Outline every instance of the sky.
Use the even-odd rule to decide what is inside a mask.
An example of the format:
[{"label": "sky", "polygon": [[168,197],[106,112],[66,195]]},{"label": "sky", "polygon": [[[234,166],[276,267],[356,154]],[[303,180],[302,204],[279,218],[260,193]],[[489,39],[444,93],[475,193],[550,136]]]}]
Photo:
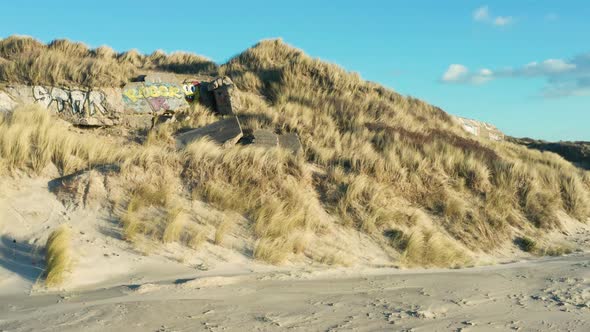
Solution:
[{"label": "sky", "polygon": [[590,2],[586,0],[467,0],[311,1],[306,0],[288,1],[196,1],[192,2],[155,0],[131,1],[120,0],[82,1],[27,1],[2,1],[0,16],[0,39],[15,34],[32,36],[44,42],[64,38],[83,42],[92,47],[109,45],[119,52],[134,48],[146,54],[159,49],[169,52],[180,50],[205,55],[220,64],[263,39],[280,37],[287,43],[303,50],[311,56],[338,64],[368,80],[378,82],[403,94],[419,98],[440,107],[449,113],[492,123],[509,135],[550,140],[590,140],[590,18]]}]

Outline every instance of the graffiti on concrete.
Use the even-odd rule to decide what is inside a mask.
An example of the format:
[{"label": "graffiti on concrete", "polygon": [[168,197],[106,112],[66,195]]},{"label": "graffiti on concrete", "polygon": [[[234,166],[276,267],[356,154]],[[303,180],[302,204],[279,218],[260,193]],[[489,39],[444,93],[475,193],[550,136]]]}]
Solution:
[{"label": "graffiti on concrete", "polygon": [[46,107],[50,107],[49,106],[52,101],[52,98],[50,93],[47,89],[47,88],[40,86],[34,86],[33,89],[33,96],[36,102]]},{"label": "graffiti on concrete", "polygon": [[86,92],[78,91],[80,90],[75,90],[70,92],[70,97],[72,108],[72,112],[75,113],[82,113],[84,108],[84,104],[86,99]]},{"label": "graffiti on concrete", "polygon": [[151,108],[154,112],[165,111],[169,110],[171,108],[168,104],[166,99],[162,97],[158,97],[154,98],[151,98],[147,100],[151,107]]},{"label": "graffiti on concrete", "polygon": [[106,114],[107,110],[105,102],[106,98],[103,92],[94,90],[88,92],[75,89],[71,90],[55,87],[33,86],[33,95],[35,102],[42,105],[47,108],[55,107],[56,110],[61,113],[67,110],[72,114],[76,114],[81,116],[86,115],[92,116],[99,112],[102,114]]},{"label": "graffiti on concrete", "polygon": [[62,112],[67,105],[69,101],[69,94],[64,90],[60,88],[52,88],[51,91],[51,97],[50,104],[47,106],[51,106],[51,103],[56,102],[58,109],[59,112]]},{"label": "graffiti on concrete", "polygon": [[137,112],[155,112],[171,110],[175,110],[187,104],[184,98],[183,88],[178,84],[174,83],[154,83],[143,82],[139,83],[130,83],[125,86],[122,92],[124,102],[131,108]]},{"label": "graffiti on concrete", "polygon": [[104,93],[97,91],[90,91],[88,95],[89,108],[90,112],[91,115],[95,114],[97,110],[101,113],[104,114],[108,113],[107,112],[107,108],[106,110],[105,103],[106,97]]},{"label": "graffiti on concrete", "polygon": [[132,102],[136,102],[140,99],[145,99],[161,97],[176,98],[182,98],[183,96],[180,89],[177,85],[168,83],[157,83],[153,84],[147,83],[142,86],[133,86],[129,88],[124,89],[123,94],[126,97]]}]

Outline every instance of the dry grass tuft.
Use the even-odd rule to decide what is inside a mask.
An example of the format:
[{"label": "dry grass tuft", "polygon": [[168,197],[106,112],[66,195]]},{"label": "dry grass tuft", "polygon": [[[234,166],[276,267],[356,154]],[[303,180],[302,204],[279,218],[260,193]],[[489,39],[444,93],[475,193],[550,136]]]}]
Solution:
[{"label": "dry grass tuft", "polygon": [[164,230],[162,236],[162,242],[167,243],[174,242],[178,242],[183,234],[184,229],[188,219],[186,214],[183,210],[178,208],[168,210],[166,215],[165,220]]},{"label": "dry grass tuft", "polygon": [[216,229],[214,239],[214,243],[217,245],[221,245],[223,244],[223,240],[227,232],[231,230],[232,222],[226,217],[219,222],[219,223]]},{"label": "dry grass tuft", "polygon": [[148,56],[139,54],[136,50],[118,54],[108,47],[102,46],[92,50],[82,43],[62,39],[53,41],[45,45],[30,37],[12,36],[5,39],[0,40],[0,58],[7,60],[0,63],[0,81],[33,85],[45,85],[60,86],[71,85],[89,87],[120,87],[126,84],[132,78],[136,76],[139,70],[163,70],[177,73],[204,74],[214,74],[217,70],[217,65],[210,60],[197,55],[179,52],[168,55],[162,52],[155,52]]},{"label": "dry grass tuft", "polygon": [[183,199],[179,196],[177,178],[170,172],[171,166],[166,164],[160,167],[148,164],[139,166],[128,165],[122,168],[121,179],[124,183],[123,188],[128,198],[118,203],[117,213],[121,222],[123,238],[138,247],[143,246],[148,241],[155,243],[167,243],[176,242],[198,250],[208,238],[207,227],[200,224],[195,221],[190,211],[183,206]]},{"label": "dry grass tuft", "polygon": [[207,238],[207,234],[205,230],[201,227],[195,226],[193,226],[187,229],[187,231],[186,236],[187,234],[187,241],[186,239],[187,246],[193,249],[198,249],[206,242]]},{"label": "dry grass tuft", "polygon": [[71,235],[71,229],[67,226],[61,226],[50,234],[46,244],[46,254],[45,258],[46,262],[46,275],[45,284],[49,287],[59,286],[64,281],[66,273],[70,271],[72,264]]},{"label": "dry grass tuft", "polygon": [[578,176],[572,175],[565,175],[560,177],[561,183],[561,192],[565,211],[572,216],[583,221],[590,213],[590,199],[588,195],[588,191],[580,180]]},{"label": "dry grass tuft", "polygon": [[408,238],[402,258],[402,262],[409,266],[438,267],[459,267],[468,264],[470,260],[465,251],[440,233],[433,230],[415,230]]},{"label": "dry grass tuft", "polygon": [[253,254],[256,259],[272,264],[281,264],[285,262],[289,255],[292,250],[292,248],[290,244],[282,239],[278,238],[267,238],[263,237],[256,242]]},{"label": "dry grass tuft", "polygon": [[527,252],[532,252],[530,253],[537,251],[538,247],[538,246],[537,242],[529,237],[523,236],[524,237],[519,237],[515,239],[515,244],[518,245],[521,250]]},{"label": "dry grass tuft", "polygon": [[78,170],[102,164],[115,163],[122,157],[115,145],[108,144],[94,135],[89,134],[83,135],[70,132],[66,126],[52,118],[49,112],[38,105],[25,105],[17,107],[12,113],[0,115],[0,158],[4,160],[9,170],[22,169],[28,169],[37,174],[50,163],[54,163],[63,175],[72,173]]},{"label": "dry grass tuft", "polygon": [[574,247],[572,246],[573,245],[560,243],[544,247],[539,250],[538,254],[542,256],[561,256],[565,255],[570,254],[574,251]]},{"label": "dry grass tuft", "polygon": [[537,241],[529,237],[525,236],[520,236],[515,239],[514,242],[521,250],[535,255],[542,256],[560,256],[572,253],[575,250],[571,244],[562,242],[550,244],[541,244]]},{"label": "dry grass tuft", "polygon": [[[310,180],[302,160],[280,149],[265,150],[261,148],[236,146],[226,149],[204,139],[193,143],[187,147],[185,154],[185,166],[182,176],[189,185],[195,198],[202,199],[221,209],[237,211],[246,215],[253,221],[253,232],[259,240],[259,249],[255,250],[255,257],[274,262],[285,256],[293,250],[292,246],[285,244],[293,230],[312,229],[320,222],[311,210],[310,199],[314,199],[314,194],[307,191],[306,182]],[[268,247],[285,252],[268,254]]]},{"label": "dry grass tuft", "polygon": [[166,185],[166,180],[162,179],[156,183],[144,183],[139,185],[129,193],[130,198],[126,205],[126,209],[121,217],[124,238],[129,241],[133,242],[142,240],[137,236],[146,236],[152,239],[166,243],[178,240],[184,224],[184,220],[182,210],[173,204],[172,199],[173,192],[170,187]]},{"label": "dry grass tuft", "polygon": [[175,52],[168,55],[164,54],[160,54],[153,60],[148,57],[150,59],[151,65],[154,69],[178,73],[188,74],[207,73],[207,74],[216,72],[217,68],[216,64],[209,59],[195,54],[183,52]]}]

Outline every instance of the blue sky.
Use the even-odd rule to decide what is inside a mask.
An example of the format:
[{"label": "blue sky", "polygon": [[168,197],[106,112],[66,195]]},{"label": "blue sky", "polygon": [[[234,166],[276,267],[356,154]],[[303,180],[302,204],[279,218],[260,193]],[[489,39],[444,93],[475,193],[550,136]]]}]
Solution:
[{"label": "blue sky", "polygon": [[587,0],[425,1],[346,1],[230,1],[110,1],[27,1],[3,2],[0,23],[0,38],[15,34],[29,35],[46,42],[60,37],[84,42],[92,47],[106,44],[119,51],[135,48],[145,53],[158,49],[166,51],[184,50],[207,56],[220,64],[262,39],[277,37],[315,57],[340,64],[348,70],[360,73],[363,78],[381,83],[401,93],[423,99],[451,113],[493,123],[508,134],[555,140],[590,140],[590,45],[587,41],[590,30],[590,4]]}]

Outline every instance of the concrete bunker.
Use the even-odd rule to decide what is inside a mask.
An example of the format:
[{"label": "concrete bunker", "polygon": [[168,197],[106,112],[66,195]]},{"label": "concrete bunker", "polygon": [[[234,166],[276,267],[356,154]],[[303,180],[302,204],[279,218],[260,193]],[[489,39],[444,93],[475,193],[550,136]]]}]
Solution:
[{"label": "concrete bunker", "polygon": [[[298,135],[294,133],[278,134],[269,129],[260,129],[244,132],[236,114],[237,104],[236,89],[232,80],[226,76],[216,78],[211,81],[185,80],[182,85],[182,90],[185,96],[185,100],[190,103],[197,102],[213,110],[222,119],[206,126],[186,130],[176,135],[176,144],[178,149],[182,149],[193,141],[203,138],[207,138],[223,146],[229,146],[237,144],[248,144],[268,148],[280,147],[288,150],[295,154],[302,150]],[[170,111],[161,115],[167,118],[160,121],[154,121],[154,125],[161,122],[174,121],[174,117]]]}]

